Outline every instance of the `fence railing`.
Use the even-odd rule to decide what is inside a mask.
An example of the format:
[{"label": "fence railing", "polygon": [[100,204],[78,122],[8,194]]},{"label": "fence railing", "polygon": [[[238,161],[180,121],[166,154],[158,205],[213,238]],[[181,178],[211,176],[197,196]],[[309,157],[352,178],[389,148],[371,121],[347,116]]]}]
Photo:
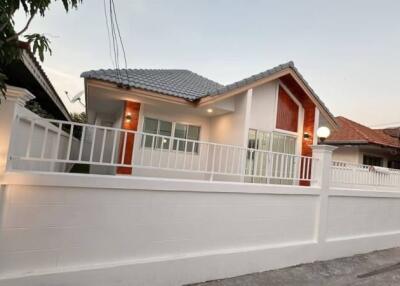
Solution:
[{"label": "fence railing", "polygon": [[400,188],[400,170],[372,166],[339,161],[332,161],[332,184],[337,185],[354,185],[352,186],[363,185],[378,186],[395,187]]},{"label": "fence railing", "polygon": [[[312,181],[312,169],[316,159],[309,157],[260,150],[231,145],[226,145],[203,141],[199,141],[127,130],[118,128],[99,126],[65,121],[17,116],[15,120],[17,123],[22,120],[29,125],[26,144],[11,153],[10,158],[12,162],[67,163],[106,167],[112,174],[123,168],[125,172],[136,174],[138,169],[153,170],[159,170],[181,175],[187,173],[201,174],[204,179],[215,179],[236,180],[260,183],[280,183],[295,184]],[[68,137],[67,145],[63,147],[66,152],[58,152],[61,142],[59,138],[66,133]],[[56,137],[49,143],[47,135],[50,129],[56,132]],[[45,152],[51,146],[56,152]],[[35,134],[41,129],[41,135]],[[14,141],[19,139],[14,136]]]}]

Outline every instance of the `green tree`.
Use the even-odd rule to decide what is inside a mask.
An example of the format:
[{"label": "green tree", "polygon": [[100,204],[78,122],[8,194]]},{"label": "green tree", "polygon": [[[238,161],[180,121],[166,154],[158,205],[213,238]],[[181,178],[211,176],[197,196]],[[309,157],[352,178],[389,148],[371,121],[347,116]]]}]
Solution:
[{"label": "green tree", "polygon": [[71,113],[71,117],[73,122],[83,123],[87,123],[87,114],[84,112],[78,113],[74,112],[76,113]]},{"label": "green tree", "polygon": [[[44,54],[48,51],[51,55],[50,40],[42,34],[38,33],[33,33],[25,34],[28,30],[31,23],[35,16],[39,16],[44,17],[46,12],[52,2],[56,2],[58,0],[0,0],[0,97],[5,96],[6,88],[5,82],[7,78],[2,69],[7,65],[20,58],[23,47],[21,44],[21,37],[31,45],[33,54],[37,54],[42,62],[44,59]],[[18,31],[15,30],[15,25],[14,16],[17,10],[22,9],[26,14],[28,19],[22,29]],[[78,4],[82,3],[82,0],[60,0],[62,3],[66,12],[73,8],[77,8]]]}]

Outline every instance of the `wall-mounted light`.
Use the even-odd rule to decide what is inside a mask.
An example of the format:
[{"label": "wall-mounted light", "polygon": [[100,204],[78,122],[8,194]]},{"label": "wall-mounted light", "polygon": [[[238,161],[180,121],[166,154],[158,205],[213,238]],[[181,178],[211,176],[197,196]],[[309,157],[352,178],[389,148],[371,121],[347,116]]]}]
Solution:
[{"label": "wall-mounted light", "polygon": [[307,140],[311,138],[311,136],[308,132],[304,132],[303,137],[306,141]]},{"label": "wall-mounted light", "polygon": [[207,109],[208,114],[209,113],[212,113],[214,111],[212,110],[214,109],[211,108]]},{"label": "wall-mounted light", "polygon": [[329,128],[324,126],[322,126],[318,128],[317,132],[317,136],[320,140],[321,143],[323,143],[326,139],[327,138],[330,136],[331,132]]},{"label": "wall-mounted light", "polygon": [[127,122],[131,122],[132,118],[132,117],[131,113],[127,113],[125,117],[125,121]]}]

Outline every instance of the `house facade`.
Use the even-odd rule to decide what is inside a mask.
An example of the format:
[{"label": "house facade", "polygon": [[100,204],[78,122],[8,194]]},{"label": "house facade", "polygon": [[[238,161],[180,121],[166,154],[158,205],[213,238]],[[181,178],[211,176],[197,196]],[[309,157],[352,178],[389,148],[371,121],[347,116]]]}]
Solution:
[{"label": "house facade", "polygon": [[339,126],[325,142],[338,147],[333,154],[333,159],[337,161],[348,162],[352,163],[390,168],[395,169],[400,169],[400,128],[372,129],[344,117],[336,117],[336,121]]},{"label": "house facade", "polygon": [[[311,156],[311,145],[317,144],[316,131],[318,127],[324,125],[332,129],[336,127],[335,119],[297,70],[292,62],[290,62],[226,86],[217,83],[187,70],[101,70],[84,72],[86,101],[89,124],[129,130],[137,133],[130,135],[116,135],[116,143],[112,143],[113,134],[98,133],[87,136],[94,136],[96,142],[110,142],[106,146],[119,145],[114,151],[94,150],[93,158],[103,153],[112,158],[119,158],[124,162],[131,162],[136,159],[149,160],[153,156],[158,156],[161,165],[172,159],[164,157],[163,152],[177,152],[175,160],[184,160],[190,155],[190,165],[201,166],[212,153],[204,152],[206,143],[220,144],[220,151],[215,147],[213,156],[224,162],[227,168],[242,161],[246,168],[262,172],[265,167],[265,159],[251,154],[244,155],[234,150],[224,151],[223,146],[236,146],[258,150],[305,156]],[[137,170],[127,167],[91,166],[92,173],[145,175],[149,173],[159,176],[166,175],[158,170]]]}]

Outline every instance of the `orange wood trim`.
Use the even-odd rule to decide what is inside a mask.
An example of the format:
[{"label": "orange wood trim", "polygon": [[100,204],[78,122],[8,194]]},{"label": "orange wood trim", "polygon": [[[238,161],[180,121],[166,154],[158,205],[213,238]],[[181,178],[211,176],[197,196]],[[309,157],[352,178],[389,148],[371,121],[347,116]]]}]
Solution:
[{"label": "orange wood trim", "polygon": [[[140,108],[141,104],[137,102],[125,101],[124,110],[121,127],[123,129],[134,131],[137,131],[139,116]],[[119,162],[123,162],[125,164],[131,164],[133,157],[133,150],[134,144],[135,134],[129,133],[121,134],[120,138],[119,151]],[[117,167],[117,174],[132,174],[132,167]],[[124,158],[122,158],[125,138],[126,135],[125,153]],[[128,120],[125,118],[129,115],[132,119]]]},{"label": "orange wood trim", "polygon": [[296,103],[285,90],[279,84],[278,98],[277,117],[276,124],[276,128],[293,132],[298,132],[298,127],[299,107]]},{"label": "orange wood trim", "polygon": [[[313,139],[316,131],[314,130],[315,112],[315,107],[313,104],[309,104],[304,107],[304,113],[303,134],[307,133],[311,136],[308,138],[304,138],[304,135],[302,135],[302,148],[301,153],[303,156],[307,156],[311,157],[312,155],[312,151]],[[300,185],[304,186],[308,186],[311,184],[307,181],[300,181]],[[310,168],[309,172],[311,172],[312,167],[310,163]],[[308,177],[311,174],[307,174]],[[303,171],[302,169],[301,172]]]}]

